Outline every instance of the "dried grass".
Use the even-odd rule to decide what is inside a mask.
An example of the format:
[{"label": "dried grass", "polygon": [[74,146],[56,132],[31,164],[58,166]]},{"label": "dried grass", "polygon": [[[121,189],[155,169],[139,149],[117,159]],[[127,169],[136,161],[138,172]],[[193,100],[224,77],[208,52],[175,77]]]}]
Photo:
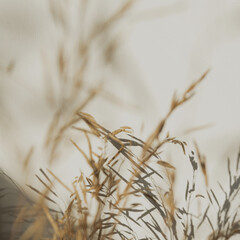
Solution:
[{"label": "dried grass", "polygon": [[[233,173],[230,169],[230,161],[228,165],[229,183],[229,191],[224,190],[220,185],[226,200],[221,202],[212,189],[208,189],[208,178],[205,158],[201,153],[196,143],[197,160],[193,150],[189,156],[189,163],[192,167],[192,179],[187,180],[184,196],[184,206],[178,206],[175,201],[174,191],[176,168],[168,162],[162,160],[157,152],[161,151],[163,145],[172,143],[180,145],[186,155],[186,143],[169,136],[162,140],[158,138],[164,125],[174,109],[184,103],[192,96],[192,92],[200,81],[199,80],[187,89],[179,100],[174,96],[169,112],[146,142],[130,134],[131,127],[122,127],[112,132],[100,125],[91,115],[81,112],[77,112],[78,121],[83,121],[89,129],[79,128],[75,130],[84,135],[88,143],[88,151],[84,151],[77,143],[71,140],[72,144],[77,148],[92,170],[91,176],[86,176],[82,173],[76,177],[71,186],[66,186],[52,171],[48,170],[49,176],[41,169],[44,180],[37,175],[38,180],[45,186],[46,191],[42,193],[32,186],[28,186],[39,195],[39,201],[35,203],[29,203],[28,208],[24,207],[20,210],[15,222],[19,223],[28,220],[29,224],[25,231],[18,235],[18,239],[196,239],[203,225],[209,225],[211,230],[208,239],[229,239],[233,236],[239,234],[238,203],[234,213],[232,206],[239,196],[240,185],[239,169],[240,153]],[[70,194],[69,203],[64,211],[57,211],[49,208],[47,202],[52,202],[57,208],[58,195],[52,190],[54,181],[58,182]],[[111,144],[117,149],[113,157],[109,157],[103,149],[100,154],[96,154],[93,150],[91,138],[99,138],[106,144]],[[206,187],[206,194],[200,194],[197,189],[196,177],[200,168],[204,176]],[[192,206],[195,199],[207,202],[207,208],[198,215]],[[130,148],[142,147],[142,152],[138,158]],[[145,231],[146,238],[139,238],[135,229],[141,229]],[[212,208],[218,209],[216,219],[208,214]],[[121,170],[127,165],[130,175],[124,175],[127,169]],[[119,133],[124,133],[126,137],[118,137]],[[12,237],[18,232],[13,228]],[[53,199],[47,195],[52,192]]]},{"label": "dried grass", "polygon": [[[73,180],[72,186],[68,186],[53,171],[40,169],[41,176],[36,174],[37,179],[45,187],[45,191],[40,191],[32,185],[27,185],[39,196],[38,201],[25,201],[23,206],[10,209],[1,209],[1,220],[7,215],[15,216],[11,232],[11,239],[74,239],[78,240],[93,239],[189,239],[199,239],[199,235],[203,226],[209,226],[209,233],[207,238],[212,240],[223,239],[228,239],[240,233],[239,204],[240,177],[239,170],[240,152],[233,172],[228,161],[229,189],[225,190],[220,184],[225,200],[218,200],[214,190],[209,188],[206,159],[201,153],[196,143],[194,151],[187,155],[187,143],[171,136],[161,136],[168,120],[176,110],[194,96],[196,87],[205,78],[209,71],[205,72],[198,80],[192,83],[180,97],[174,94],[169,110],[165,117],[161,120],[153,133],[144,141],[132,134],[131,128],[127,126],[111,131],[102,126],[89,114],[82,112],[87,105],[92,102],[101,90],[101,86],[97,86],[86,93],[84,86],[84,73],[88,70],[90,48],[92,43],[127,13],[134,1],[125,2],[107,21],[100,24],[91,32],[86,42],[78,40],[79,51],[77,57],[80,64],[70,77],[66,51],[63,46],[60,46],[57,61],[60,83],[62,91],[46,136],[45,147],[49,153],[49,162],[55,161],[61,148],[62,140],[70,129],[84,136],[88,145],[88,150],[82,149],[80,144],[72,139],[70,141],[91,169],[91,174],[87,177],[83,172]],[[160,156],[164,145],[173,144],[180,146],[190,164],[192,177],[187,180],[183,196],[184,204],[179,206],[175,199],[175,189],[177,169],[168,161],[162,160]],[[65,30],[67,24],[63,6],[50,0],[53,19]],[[62,200],[54,190],[56,184],[61,185],[69,195],[68,204],[62,211],[58,201]],[[102,140],[103,145],[112,145],[115,149],[113,156],[106,152],[104,147],[99,153],[95,153],[94,139]],[[206,188],[205,194],[199,193],[197,188],[196,179],[199,169],[204,176]],[[198,213],[192,206],[195,199],[204,202],[205,209]],[[31,148],[24,161],[24,166],[26,169],[35,148]],[[136,148],[142,149],[140,156],[134,154]],[[0,189],[1,194],[0,198],[5,198],[4,189]],[[48,98],[52,105],[53,101],[50,90]],[[75,123],[84,123],[86,127],[78,127]],[[216,210],[214,217],[209,214],[212,209]],[[85,98],[80,98],[81,93],[85,93]],[[142,230],[144,236],[139,237]],[[65,93],[64,88],[70,90]]]}]

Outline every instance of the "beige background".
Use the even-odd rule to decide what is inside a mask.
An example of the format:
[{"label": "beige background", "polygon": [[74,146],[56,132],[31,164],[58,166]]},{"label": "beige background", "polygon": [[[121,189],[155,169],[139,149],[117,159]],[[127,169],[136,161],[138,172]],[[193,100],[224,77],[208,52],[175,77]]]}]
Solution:
[{"label": "beige background", "polygon": [[[122,38],[110,65],[104,67],[98,55],[102,46],[97,43],[94,49],[92,67],[87,79],[92,86],[102,79],[106,81],[106,88],[123,101],[123,107],[100,98],[86,109],[103,125],[112,130],[124,125],[133,127],[136,135],[145,139],[154,128],[167,111],[172,95],[176,89],[180,94],[191,82],[199,77],[210,67],[211,71],[203,83],[198,87],[196,95],[192,100],[174,114],[166,128],[171,134],[189,142],[191,151],[191,141],[196,140],[199,144],[200,148],[207,157],[209,175],[214,179],[224,177],[227,156],[235,158],[240,144],[240,115],[239,111],[240,91],[240,2],[236,0],[213,0],[167,1],[139,0],[126,16],[109,35],[109,39]],[[0,160],[1,168],[13,177],[23,186],[27,181],[37,185],[34,176],[40,167],[44,168],[48,166],[43,151],[43,141],[53,112],[47,103],[45,90],[46,82],[46,71],[51,71],[53,86],[57,85],[58,78],[54,78],[55,69],[53,63],[58,44],[62,42],[69,47],[77,33],[82,29],[77,16],[77,1],[69,1],[70,26],[69,37],[64,35],[51,18],[47,1],[27,0],[23,1],[13,0],[0,0],[0,105],[1,109]],[[80,163],[78,152],[66,153],[61,161],[51,167],[69,184],[84,166]],[[100,19],[109,17],[122,1],[90,1],[86,31]],[[26,175],[20,166],[31,146],[37,147],[30,168],[30,174]],[[209,128],[187,135],[185,130],[208,124]],[[184,157],[177,159],[173,153],[171,157],[179,168],[182,164]],[[12,66],[13,70],[9,73],[7,69]],[[144,122],[144,131],[139,130]],[[70,146],[66,139],[66,145]]]}]

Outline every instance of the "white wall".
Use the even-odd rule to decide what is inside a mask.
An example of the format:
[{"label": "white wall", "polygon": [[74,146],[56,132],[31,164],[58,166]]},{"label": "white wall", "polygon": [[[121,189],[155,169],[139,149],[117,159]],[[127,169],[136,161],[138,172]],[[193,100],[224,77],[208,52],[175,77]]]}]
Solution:
[{"label": "white wall", "polygon": [[[196,95],[190,102],[176,112],[167,126],[171,134],[190,141],[194,138],[199,144],[200,148],[206,155],[209,162],[209,175],[217,167],[219,173],[213,172],[219,177],[226,170],[218,165],[225,166],[227,156],[235,156],[240,142],[240,115],[239,111],[240,95],[240,70],[239,66],[240,58],[240,5],[239,1],[226,0],[162,1],[142,0],[137,2],[125,20],[110,34],[110,38],[116,36],[121,32],[121,44],[112,61],[112,65],[102,68],[102,64],[95,56],[89,77],[93,83],[103,77],[107,82],[106,87],[120,98],[134,106],[128,107],[119,107],[121,113],[115,109],[119,106],[100,98],[86,109],[102,124],[112,130],[123,125],[128,125],[134,127],[136,135],[146,138],[166,112],[170,103],[173,92],[177,89],[180,94],[191,82],[199,77],[210,67],[211,71],[203,83],[198,87]],[[1,150],[0,157],[1,167],[22,184],[31,181],[34,185],[33,175],[37,172],[39,167],[46,167],[47,163],[43,151],[43,143],[48,126],[53,113],[46,100],[44,89],[46,85],[46,65],[50,68],[50,72],[54,75],[55,71],[53,61],[58,45],[64,37],[61,32],[60,27],[54,24],[49,13],[47,1],[30,1],[0,0],[0,71],[1,134],[0,138]],[[78,174],[81,167],[77,153],[69,155],[69,151],[65,156],[68,160],[51,167],[68,182],[72,182],[72,177]],[[120,2],[104,1],[99,3],[91,1],[92,9],[89,13],[89,22],[91,28],[91,18],[97,15],[100,19],[106,17],[105,10],[111,12]],[[32,173],[28,176],[24,175],[20,165],[32,145],[37,147],[31,165]],[[190,137],[185,134],[186,129],[213,123],[210,128],[194,133]],[[70,31],[72,38],[81,29],[73,17],[70,23]],[[14,63],[14,67],[11,73],[7,73],[6,69],[10,62]],[[76,1],[72,1],[73,6],[69,11],[75,12]],[[140,128],[143,121],[145,129],[142,134]],[[66,46],[71,46],[71,38],[66,41]],[[102,46],[98,45],[94,47],[100,51]],[[53,85],[59,80],[53,78]],[[103,112],[109,114],[107,119]]]}]

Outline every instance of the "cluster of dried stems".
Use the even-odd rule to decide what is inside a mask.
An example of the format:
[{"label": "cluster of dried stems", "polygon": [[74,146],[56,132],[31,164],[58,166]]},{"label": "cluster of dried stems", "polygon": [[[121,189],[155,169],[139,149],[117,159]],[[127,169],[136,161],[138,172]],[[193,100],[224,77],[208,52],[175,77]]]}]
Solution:
[{"label": "cluster of dried stems", "polygon": [[[207,239],[229,239],[240,232],[238,213],[239,205],[232,207],[239,196],[240,184],[239,166],[240,154],[238,156],[235,170],[233,175],[228,162],[229,182],[229,191],[225,191],[221,185],[220,186],[225,196],[225,200],[220,202],[212,189],[208,189],[208,179],[205,160],[196,145],[196,157],[192,150],[188,157],[192,168],[192,179],[187,181],[184,195],[185,201],[183,206],[176,206],[174,191],[176,168],[169,163],[161,160],[159,153],[162,149],[163,145],[172,143],[180,145],[185,155],[185,143],[171,136],[160,137],[165,123],[173,111],[193,96],[195,87],[204,79],[206,73],[188,88],[180,98],[174,97],[169,112],[146,142],[132,135],[130,127],[122,127],[112,132],[102,126],[90,115],[79,111],[76,114],[85,125],[85,127],[75,129],[85,136],[88,143],[88,152],[84,151],[75,141],[70,140],[86,161],[92,170],[91,176],[85,176],[84,172],[75,178],[71,186],[67,186],[51,171],[40,170],[42,177],[36,176],[45,187],[45,192],[40,192],[32,186],[28,186],[40,196],[38,202],[28,202],[18,211],[12,231],[12,239],[152,239],[195,239],[201,231],[201,226],[209,225],[211,229]],[[60,183],[69,194],[69,203],[65,211],[57,210],[59,197],[54,190],[54,181]],[[94,153],[91,138],[101,139],[104,143],[113,145],[116,149],[116,153],[111,157],[102,148],[100,153]],[[199,194],[196,185],[196,175],[200,168],[205,179],[206,189],[206,194]],[[192,206],[195,199],[208,203],[205,210],[198,213]],[[208,214],[212,208],[217,208],[216,220]],[[136,156],[132,148],[140,147],[142,151],[140,156]],[[143,230],[143,237],[140,238],[138,228]],[[29,222],[27,226],[22,231],[24,222]],[[118,137],[123,134],[128,137]],[[50,202],[54,207],[48,207]],[[128,170],[122,169],[127,166]],[[126,174],[127,170],[131,175]]]},{"label": "cluster of dried stems", "polygon": [[[83,134],[88,144],[88,151],[83,150],[79,144],[73,140],[70,140],[90,167],[92,172],[88,177],[83,172],[74,179],[71,186],[66,185],[50,170],[40,169],[41,175],[37,175],[38,180],[44,185],[45,191],[41,192],[33,186],[28,186],[39,195],[38,201],[25,200],[19,207],[8,209],[0,214],[11,214],[15,218],[11,233],[11,239],[75,239],[80,240],[95,239],[195,239],[201,232],[201,226],[210,226],[209,240],[228,239],[240,233],[240,221],[238,213],[239,205],[232,207],[235,200],[239,198],[240,182],[239,167],[240,155],[238,155],[236,167],[233,174],[228,163],[229,183],[229,191],[225,191],[220,184],[225,198],[224,202],[219,201],[213,190],[208,188],[208,179],[205,158],[200,152],[197,146],[195,150],[196,154],[192,151],[188,158],[192,168],[192,178],[186,182],[183,206],[178,206],[175,201],[174,188],[177,170],[169,162],[161,160],[160,154],[165,144],[178,144],[186,155],[186,143],[169,135],[163,136],[163,130],[169,118],[177,108],[181,106],[193,96],[196,86],[204,79],[208,72],[204,73],[197,81],[190,85],[180,97],[173,96],[169,111],[154,131],[145,142],[131,134],[131,127],[122,127],[114,131],[109,131],[98,123],[91,115],[82,112],[87,105],[101,90],[99,86],[87,91],[85,87],[85,74],[88,69],[91,48],[92,44],[129,10],[134,1],[126,1],[124,5],[106,21],[97,25],[84,41],[80,36],[77,42],[78,48],[77,54],[70,62],[67,58],[63,45],[59,48],[58,61],[57,59],[61,90],[55,109],[54,115],[47,134],[45,145],[49,152],[49,161],[51,162],[57,159],[57,153],[62,146],[61,141],[70,129],[75,129],[79,134]],[[69,194],[69,203],[65,210],[61,210],[58,205],[60,198],[54,189],[56,182],[62,186]],[[64,14],[56,2],[50,0],[53,18],[65,29],[66,25]],[[205,178],[206,194],[198,194],[196,186],[196,176],[199,168]],[[194,199],[207,203],[206,209],[198,214],[192,206]],[[104,48],[109,59],[114,50],[114,42],[109,42]],[[94,139],[101,140],[105,147],[96,152],[93,143]],[[106,151],[106,145],[112,145],[116,150],[113,156]],[[208,214],[212,208],[217,209],[216,219]],[[133,149],[141,148],[141,154],[137,155]],[[73,61],[77,61],[77,67],[69,66]],[[51,97],[54,93],[50,92],[48,96],[49,102],[53,101]],[[82,1],[82,9],[87,6],[87,1]],[[32,149],[25,162],[30,160]],[[83,123],[83,127],[75,126]],[[73,73],[68,69],[74,69]],[[0,189],[2,193],[5,189]]]}]

